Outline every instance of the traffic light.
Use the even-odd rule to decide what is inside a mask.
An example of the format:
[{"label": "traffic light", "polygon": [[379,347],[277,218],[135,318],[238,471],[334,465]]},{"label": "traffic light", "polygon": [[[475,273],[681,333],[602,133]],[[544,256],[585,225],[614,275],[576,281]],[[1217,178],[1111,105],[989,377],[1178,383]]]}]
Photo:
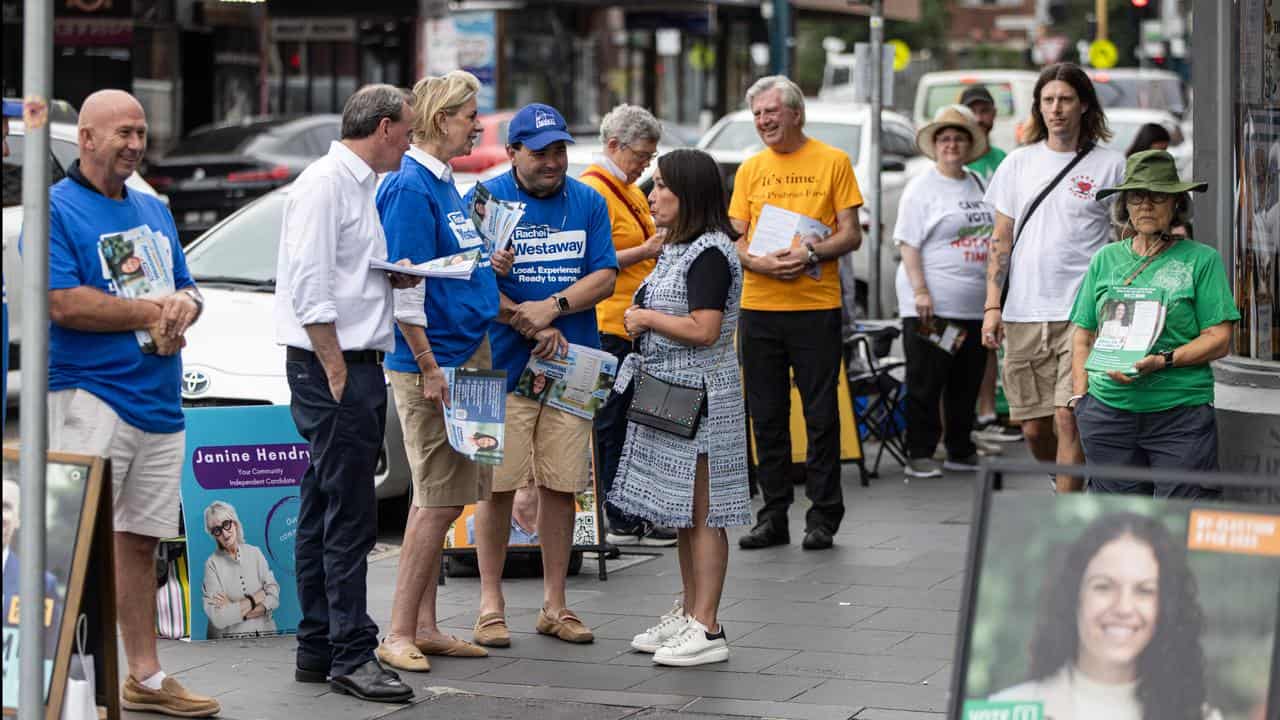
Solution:
[{"label": "traffic light", "polygon": [[1145,9],[1149,4],[1149,0],[1130,0],[1133,7],[1141,9]]},{"label": "traffic light", "polygon": [[1130,0],[1131,7],[1135,15],[1140,18],[1154,19],[1160,17],[1160,0]]}]

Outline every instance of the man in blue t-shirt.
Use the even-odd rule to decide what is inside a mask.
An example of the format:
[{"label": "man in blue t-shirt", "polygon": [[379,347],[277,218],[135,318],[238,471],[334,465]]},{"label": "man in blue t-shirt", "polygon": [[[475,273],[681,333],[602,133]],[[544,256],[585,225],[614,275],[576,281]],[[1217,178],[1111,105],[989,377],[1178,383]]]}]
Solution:
[{"label": "man in blue t-shirt", "polygon": [[[539,490],[538,532],[541,538],[544,578],[544,601],[535,629],[569,642],[592,642],[592,632],[566,607],[565,588],[575,517],[575,493],[585,490],[591,479],[588,464],[591,421],[512,393],[532,354],[545,358],[565,352],[568,343],[599,348],[595,305],[613,293],[617,265],[606,202],[595,190],[567,176],[566,143],[574,142],[560,113],[550,106],[534,103],[519,110],[509,123],[507,152],[514,170],[483,184],[496,199],[525,202],[525,212],[512,234],[510,247],[494,252],[493,264],[499,275],[500,311],[490,330],[494,368],[506,370],[508,386],[504,463],[495,470],[491,499],[477,505],[477,551],[482,583],[481,605],[474,638],[481,645],[506,646],[511,638],[505,623],[501,580],[515,490],[532,482]],[[474,188],[463,203],[469,208],[475,193]]]},{"label": "man in blue t-shirt", "polygon": [[[179,354],[187,328],[198,318],[204,303],[188,272],[174,220],[162,201],[125,186],[145,152],[147,125],[143,109],[134,97],[120,90],[102,90],[87,97],[79,114],[79,158],[50,190],[49,269],[49,450],[111,458],[118,619],[126,648],[129,673],[121,693],[124,708],[189,717],[209,717],[221,711],[218,701],[191,693],[161,670],[156,652],[154,555],[158,538],[178,535],[180,477],[185,455],[184,419],[180,396],[182,366]],[[157,292],[145,268],[170,265],[175,293]]]}]

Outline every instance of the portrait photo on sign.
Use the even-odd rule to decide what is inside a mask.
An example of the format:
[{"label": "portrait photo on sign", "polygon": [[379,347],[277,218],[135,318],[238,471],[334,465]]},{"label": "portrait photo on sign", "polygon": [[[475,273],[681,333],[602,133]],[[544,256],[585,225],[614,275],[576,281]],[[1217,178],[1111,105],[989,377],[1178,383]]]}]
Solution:
[{"label": "portrait photo on sign", "polygon": [[1027,720],[1082,720],[1105,717],[1114,720],[1264,720],[1266,710],[1277,644],[1277,600],[1280,595],[1280,506],[1226,504],[1105,495],[1037,496],[997,493],[992,498],[983,533],[975,596],[970,598],[972,619],[966,626],[968,653],[959,660],[964,719],[1011,716]]},{"label": "portrait photo on sign", "polygon": [[1109,300],[1102,305],[1102,323],[1099,335],[1110,337],[1124,337],[1127,333],[1133,317],[1133,301]]}]

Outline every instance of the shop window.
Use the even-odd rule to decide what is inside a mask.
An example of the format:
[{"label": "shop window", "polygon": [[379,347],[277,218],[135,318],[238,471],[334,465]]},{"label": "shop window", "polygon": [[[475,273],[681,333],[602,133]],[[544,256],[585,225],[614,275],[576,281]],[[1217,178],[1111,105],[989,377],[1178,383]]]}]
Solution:
[{"label": "shop window", "polygon": [[1242,316],[1234,340],[1234,352],[1241,357],[1272,361],[1280,360],[1280,17],[1273,16],[1267,4],[1238,3],[1235,8],[1240,58],[1235,110],[1235,173],[1238,179],[1235,196],[1233,244],[1233,290]]}]

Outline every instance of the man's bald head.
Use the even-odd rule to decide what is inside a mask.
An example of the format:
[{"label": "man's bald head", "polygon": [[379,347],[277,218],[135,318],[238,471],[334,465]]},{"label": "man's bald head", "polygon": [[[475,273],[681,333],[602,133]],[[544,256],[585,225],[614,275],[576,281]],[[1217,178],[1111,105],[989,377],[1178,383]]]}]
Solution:
[{"label": "man's bald head", "polygon": [[84,101],[79,114],[78,135],[81,172],[101,191],[112,197],[122,197],[124,182],[136,169],[145,151],[147,127],[145,113],[140,103],[130,94],[120,90],[109,89],[95,92]]}]

